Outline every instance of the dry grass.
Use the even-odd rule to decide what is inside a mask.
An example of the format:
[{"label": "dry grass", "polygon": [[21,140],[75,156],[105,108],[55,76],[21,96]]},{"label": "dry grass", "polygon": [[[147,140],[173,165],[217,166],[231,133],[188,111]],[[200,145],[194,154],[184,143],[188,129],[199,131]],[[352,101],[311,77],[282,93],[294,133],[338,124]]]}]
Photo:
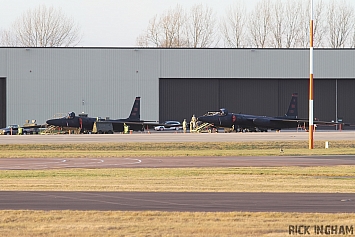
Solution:
[{"label": "dry grass", "polygon": [[355,166],[329,166],[325,167],[267,167],[263,168],[253,167],[215,168],[137,168],[131,169],[127,168],[113,169],[76,169],[42,170],[8,170],[0,172],[0,190],[38,190],[47,191],[51,190],[74,191],[155,191],[163,192],[167,191],[176,192],[293,192],[324,192],[331,193],[336,192],[351,193],[355,193],[355,187],[354,183],[355,177]]},{"label": "dry grass", "polygon": [[[118,211],[112,212],[84,211],[0,211],[0,235],[16,237],[21,236],[96,236],[289,236],[289,225],[335,225],[350,226],[354,224],[355,220],[355,214],[311,214],[289,213],[249,213],[247,212],[213,213],[165,212],[154,212],[150,211],[140,212],[122,212]],[[313,227],[309,231],[314,234]]]},{"label": "dry grass", "polygon": [[[195,156],[251,156],[300,155],[330,155],[355,154],[355,141],[329,141],[331,149],[324,149],[324,141],[316,141],[313,150],[308,150],[308,141],[298,141],[276,142],[272,141],[270,142],[250,142],[246,143],[238,142],[208,142],[154,143],[111,143],[105,144],[99,143],[95,144],[32,144],[0,145],[1,152],[0,158],[42,158],[46,157],[61,158],[72,158],[89,157],[93,158],[106,157],[161,157],[168,156],[172,157]],[[284,153],[280,154],[280,147],[283,147]]]}]

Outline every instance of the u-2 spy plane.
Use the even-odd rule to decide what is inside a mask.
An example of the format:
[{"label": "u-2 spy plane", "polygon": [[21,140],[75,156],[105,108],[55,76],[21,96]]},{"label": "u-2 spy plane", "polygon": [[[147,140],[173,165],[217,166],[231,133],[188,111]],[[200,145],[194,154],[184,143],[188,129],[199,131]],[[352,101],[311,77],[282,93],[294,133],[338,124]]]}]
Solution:
[{"label": "u-2 spy plane", "polygon": [[[212,124],[213,127],[234,128],[234,130],[239,131],[257,131],[280,130],[286,128],[296,128],[303,124],[308,124],[308,120],[304,119],[298,119],[298,93],[293,93],[292,96],[287,113],[283,116],[279,117],[261,116],[244,114],[240,114],[230,113],[224,108],[220,109],[219,112],[210,112],[203,116],[198,117],[198,121],[205,123]],[[332,122],[314,121],[315,124],[320,124],[335,125],[336,123]]]},{"label": "u-2 spy plane", "polygon": [[[87,115],[84,116],[80,114],[77,117],[74,112],[70,112],[67,116],[60,118],[50,119],[45,122],[49,125],[60,127],[64,129],[79,129],[83,132],[88,131],[93,131],[94,123],[100,120],[100,119],[92,117],[87,117]],[[112,123],[113,131],[120,132],[124,131],[124,124],[129,125],[130,130],[137,131],[143,131],[145,127],[143,127],[146,122],[153,122],[149,121],[140,120],[140,97],[136,97],[130,114],[128,118],[122,119],[105,120],[105,122],[109,122]]]}]

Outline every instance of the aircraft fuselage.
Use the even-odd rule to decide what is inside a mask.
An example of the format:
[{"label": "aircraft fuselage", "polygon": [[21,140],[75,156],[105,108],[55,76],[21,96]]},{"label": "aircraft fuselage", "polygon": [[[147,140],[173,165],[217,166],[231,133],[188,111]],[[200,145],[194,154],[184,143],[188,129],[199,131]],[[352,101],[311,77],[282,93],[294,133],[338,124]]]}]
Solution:
[{"label": "aircraft fuselage", "polygon": [[69,128],[80,128],[84,130],[92,130],[93,128],[94,122],[97,121],[97,118],[85,117],[76,116],[71,118],[66,117],[62,118],[52,119],[47,120],[47,124],[64,128],[68,127]]},{"label": "aircraft fuselage", "polygon": [[289,106],[288,110],[285,115],[286,116],[281,117],[261,116],[245,114],[239,114],[229,113],[224,107],[218,112],[211,113],[211,112],[206,115],[199,117],[198,120],[202,122],[212,124],[216,127],[232,128],[233,126],[235,130],[243,130],[247,129],[251,131],[255,131],[259,130],[262,131],[266,131],[269,129],[275,130],[279,130],[283,128],[296,128],[300,122],[297,120],[298,114],[298,108],[297,103],[298,93],[293,93]]},{"label": "aircraft fuselage", "polygon": [[283,121],[281,117],[280,118],[264,116],[257,116],[253,115],[229,113],[225,115],[219,114],[211,115],[207,115],[198,117],[199,121],[212,124],[217,127],[232,128],[234,125],[234,129],[238,129],[243,130],[243,129],[256,130],[256,129],[261,130],[276,129],[276,130],[284,128],[294,128],[298,126],[298,121]]}]

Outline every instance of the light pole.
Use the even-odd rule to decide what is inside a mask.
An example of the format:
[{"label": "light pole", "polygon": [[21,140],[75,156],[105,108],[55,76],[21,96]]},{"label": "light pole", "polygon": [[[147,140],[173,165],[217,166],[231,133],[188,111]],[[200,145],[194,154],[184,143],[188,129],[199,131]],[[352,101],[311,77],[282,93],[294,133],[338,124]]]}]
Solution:
[{"label": "light pole", "polygon": [[313,149],[314,145],[313,136],[314,129],[313,118],[313,89],[314,91],[313,84],[313,37],[313,0],[311,0],[311,9],[310,16],[311,14],[310,27],[310,71],[309,90],[309,149]]}]

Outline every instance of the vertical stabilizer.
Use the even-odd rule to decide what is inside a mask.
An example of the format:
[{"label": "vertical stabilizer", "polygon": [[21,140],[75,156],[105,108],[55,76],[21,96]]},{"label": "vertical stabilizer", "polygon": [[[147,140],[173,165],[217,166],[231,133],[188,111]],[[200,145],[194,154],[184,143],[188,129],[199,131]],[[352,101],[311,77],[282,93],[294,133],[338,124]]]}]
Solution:
[{"label": "vertical stabilizer", "polygon": [[287,117],[294,118],[298,118],[298,93],[293,93],[292,96],[287,113],[284,115]]},{"label": "vertical stabilizer", "polygon": [[140,97],[136,97],[134,102],[129,118],[128,116],[128,120],[133,121],[139,121],[140,119]]}]

